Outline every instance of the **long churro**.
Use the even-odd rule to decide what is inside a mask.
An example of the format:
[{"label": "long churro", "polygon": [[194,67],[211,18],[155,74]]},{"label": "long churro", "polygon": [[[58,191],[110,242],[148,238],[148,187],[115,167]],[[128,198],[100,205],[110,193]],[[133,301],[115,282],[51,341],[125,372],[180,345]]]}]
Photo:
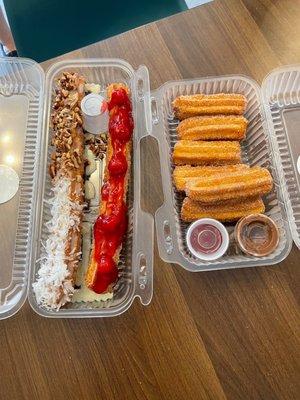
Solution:
[{"label": "long churro", "polygon": [[186,195],[192,199],[208,204],[212,204],[229,200],[245,199],[251,197],[264,195],[271,191],[273,184],[272,178],[268,170],[257,166],[248,169],[244,169],[226,173],[221,175],[215,175],[207,177],[196,178],[188,181],[186,187]]},{"label": "long churro", "polygon": [[191,140],[241,140],[245,138],[247,125],[248,123],[247,119],[242,116],[236,115],[217,115],[215,116],[202,116],[187,118],[180,122],[177,128],[178,135],[180,139]]},{"label": "long churro", "polygon": [[186,95],[178,96],[173,102],[175,117],[181,120],[183,119],[200,115],[236,114],[241,115],[245,112],[247,102],[244,95],[240,94],[229,93],[229,94],[220,93],[218,94],[210,94],[206,95],[204,94]]},{"label": "long churro", "polygon": [[130,167],[130,161],[133,126],[133,122],[131,104],[129,97],[129,89],[122,84],[114,84],[108,87],[107,92],[109,97],[108,108],[110,112],[109,123],[109,137],[106,156],[107,162],[105,170],[105,181],[101,191],[101,204],[98,217],[94,227],[93,249],[91,253],[90,262],[85,278],[87,287],[97,293],[105,293],[110,292],[118,277],[118,262],[123,240],[127,230],[127,213],[126,198]]},{"label": "long churro", "polygon": [[238,171],[249,168],[246,164],[235,164],[234,165],[214,166],[192,166],[188,165],[180,166],[176,166],[173,172],[173,179],[175,186],[177,190],[182,191],[186,189],[186,185],[188,181],[197,178],[201,178],[213,176],[218,176],[226,174],[229,172],[233,172]]},{"label": "long churro", "polygon": [[212,218],[218,220],[222,222],[228,222],[235,221],[243,217],[251,214],[262,213],[265,211],[264,204],[260,197],[247,198],[242,201],[237,201],[215,204],[205,205],[186,197],[183,202],[181,210],[181,217],[183,221],[187,222],[191,222],[198,219],[203,218]]},{"label": "long churro", "polygon": [[241,162],[241,150],[239,142],[235,141],[198,141],[180,140],[174,145],[173,160],[175,165],[213,165],[236,164]]},{"label": "long churro", "polygon": [[83,155],[84,151],[84,138],[80,108],[80,102],[84,94],[84,78],[76,73],[65,72],[59,79],[51,117],[53,131],[52,144],[56,147],[51,156],[52,161],[49,169],[53,186],[53,197],[49,202],[51,206],[51,218],[47,225],[49,235],[45,245],[45,255],[42,260],[37,280],[33,285],[38,303],[49,309],[58,309],[72,298],[74,290],[75,275],[81,255],[81,228],[83,204],[84,200],[83,185],[84,163]]}]

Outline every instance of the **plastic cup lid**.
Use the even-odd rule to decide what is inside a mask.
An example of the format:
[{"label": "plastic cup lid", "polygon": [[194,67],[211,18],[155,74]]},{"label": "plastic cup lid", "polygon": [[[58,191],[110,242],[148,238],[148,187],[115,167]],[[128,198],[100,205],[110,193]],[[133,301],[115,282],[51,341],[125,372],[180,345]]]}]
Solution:
[{"label": "plastic cup lid", "polygon": [[0,204],[2,204],[10,200],[14,197],[18,190],[19,186],[19,179],[18,175],[14,169],[5,165],[0,165],[0,185],[1,189],[0,194]]},{"label": "plastic cup lid", "polygon": [[91,93],[83,98],[81,102],[81,108],[83,113],[87,116],[97,116],[103,113],[101,111],[101,106],[105,101],[104,97],[100,95]]}]

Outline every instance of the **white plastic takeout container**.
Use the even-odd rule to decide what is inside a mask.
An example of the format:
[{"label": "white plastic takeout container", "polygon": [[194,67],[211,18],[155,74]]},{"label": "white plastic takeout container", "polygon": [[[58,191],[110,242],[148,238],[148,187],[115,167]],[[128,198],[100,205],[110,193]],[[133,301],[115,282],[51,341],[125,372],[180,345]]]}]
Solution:
[{"label": "white plastic takeout container", "polygon": [[[0,254],[5,254],[0,263],[0,319],[8,318],[19,310],[27,297],[33,309],[41,315],[48,317],[95,317],[116,316],[127,310],[137,296],[145,306],[151,302],[153,288],[153,258],[154,218],[142,210],[140,204],[141,175],[140,142],[144,136],[151,135],[157,139],[159,146],[164,202],[155,214],[156,230],[160,257],[165,261],[179,264],[190,272],[275,264],[287,257],[292,245],[292,239],[300,249],[300,188],[297,168],[300,152],[299,130],[300,126],[300,65],[285,67],[273,71],[265,78],[261,88],[253,79],[243,76],[224,76],[169,82],[150,93],[148,71],[144,65],[135,70],[126,61],[115,59],[91,59],[63,61],[52,65],[45,75],[39,65],[31,60],[19,58],[3,58],[0,62],[0,163],[4,163],[10,148],[3,137],[10,136],[14,146],[14,167],[20,179],[19,192],[8,202],[0,205]],[[37,304],[32,288],[39,265],[43,242],[47,236],[45,224],[49,218],[48,199],[50,195],[50,180],[48,172],[51,132],[49,124],[52,98],[55,88],[55,79],[65,70],[77,71],[82,74],[91,82],[100,83],[103,87],[112,82],[122,81],[131,87],[135,127],[133,143],[133,158],[128,200],[130,225],[120,264],[121,277],[112,300],[101,303],[72,303],[57,312],[45,310]],[[185,238],[188,225],[180,220],[180,209],[183,196],[177,192],[172,184],[172,149],[177,139],[176,128],[178,122],[174,117],[171,103],[177,95],[196,93],[241,92],[247,97],[248,103],[245,115],[249,122],[247,138],[243,143],[243,160],[251,165],[260,165],[269,169],[274,179],[274,190],[265,197],[266,213],[278,226],[280,237],[278,248],[271,254],[261,258],[245,255],[232,242],[225,256],[213,261],[204,261],[197,259],[188,251]],[[230,236],[234,226],[226,224]]]}]

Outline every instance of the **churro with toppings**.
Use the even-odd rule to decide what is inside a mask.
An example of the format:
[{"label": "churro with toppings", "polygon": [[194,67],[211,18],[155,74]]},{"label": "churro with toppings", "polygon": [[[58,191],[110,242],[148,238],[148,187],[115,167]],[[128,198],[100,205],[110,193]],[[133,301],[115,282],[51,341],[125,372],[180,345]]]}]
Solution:
[{"label": "churro with toppings", "polygon": [[53,132],[52,143],[54,150],[51,156],[51,163],[49,167],[49,172],[52,179],[53,189],[53,196],[49,201],[51,217],[47,224],[49,235],[45,245],[45,253],[42,258],[36,281],[33,285],[36,296],[37,302],[46,308],[58,310],[63,305],[69,302],[74,291],[75,275],[81,255],[81,227],[84,196],[83,188],[84,184],[83,176],[84,172],[84,137],[80,107],[80,102],[84,94],[84,78],[76,73],[64,72],[58,81],[51,119]]}]

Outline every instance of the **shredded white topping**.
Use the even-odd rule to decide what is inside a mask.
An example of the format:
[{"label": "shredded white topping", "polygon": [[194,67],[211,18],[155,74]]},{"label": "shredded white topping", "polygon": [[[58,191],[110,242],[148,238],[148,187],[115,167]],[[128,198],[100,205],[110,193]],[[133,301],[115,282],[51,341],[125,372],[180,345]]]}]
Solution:
[{"label": "shredded white topping", "polygon": [[83,205],[73,202],[69,198],[69,194],[71,181],[65,177],[61,177],[55,183],[53,187],[53,197],[48,202],[51,206],[51,219],[46,223],[49,233],[49,235],[44,246],[45,250],[44,254],[40,261],[40,266],[37,281],[32,285],[36,296],[37,302],[46,308],[59,310],[60,307],[71,300],[74,289],[72,280],[66,264],[65,246],[67,241],[69,228],[74,226],[79,229],[80,220],[77,215],[72,215],[72,210],[82,210]]},{"label": "shredded white topping", "polygon": [[99,84],[91,83],[86,83],[84,87],[86,92],[90,92],[95,94],[99,94],[101,91],[101,86]]}]

